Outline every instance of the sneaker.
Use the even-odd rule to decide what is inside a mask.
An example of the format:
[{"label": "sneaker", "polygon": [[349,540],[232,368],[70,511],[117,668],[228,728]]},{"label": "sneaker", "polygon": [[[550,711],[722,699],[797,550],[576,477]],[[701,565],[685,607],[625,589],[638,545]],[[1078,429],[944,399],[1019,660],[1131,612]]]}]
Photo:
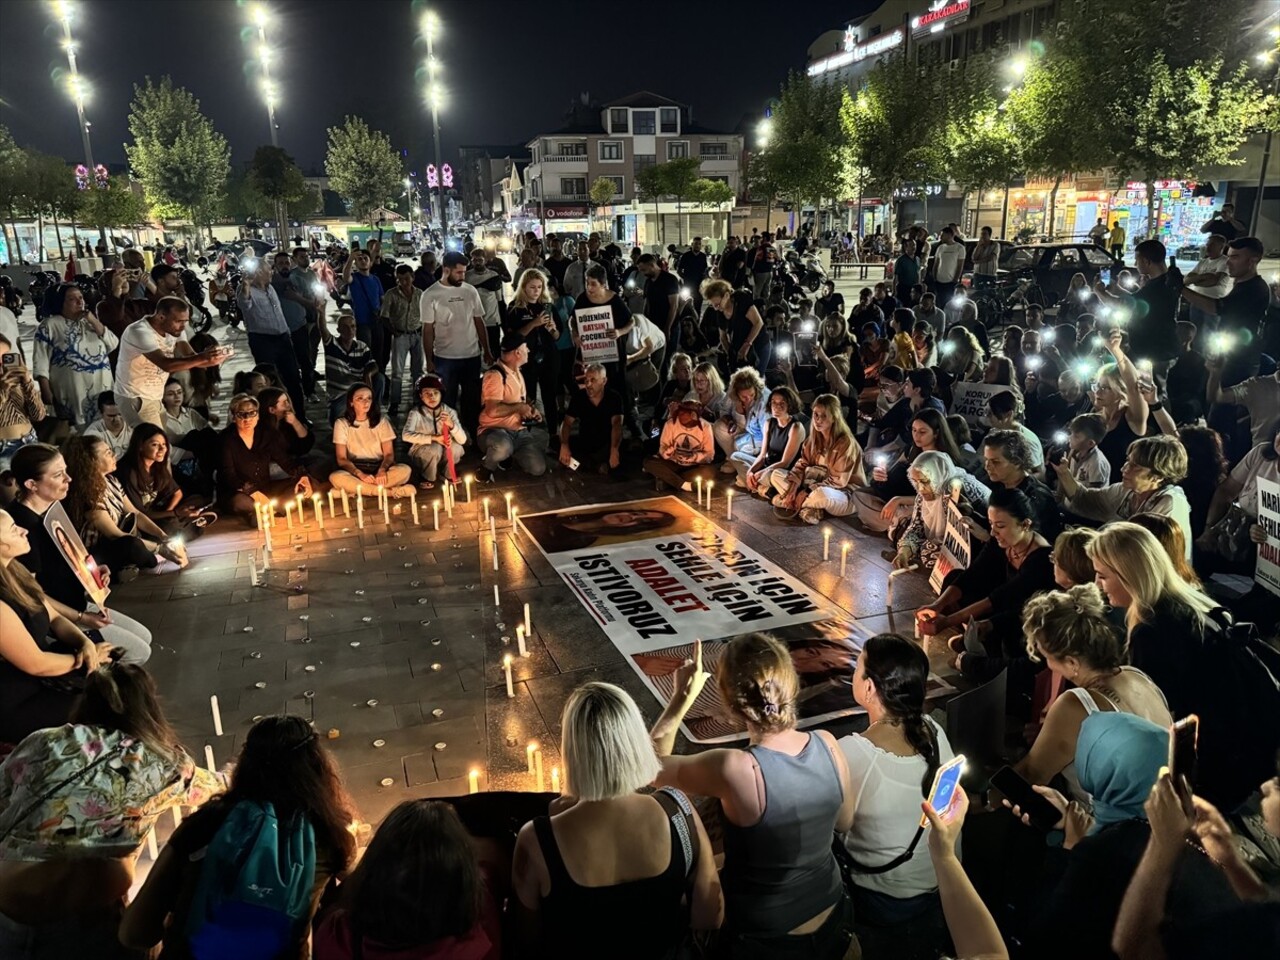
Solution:
[{"label": "sneaker", "polygon": [[402,499],[406,499],[413,498],[416,494],[416,489],[414,485],[410,484],[395,486],[388,488],[388,495],[393,498]]},{"label": "sneaker", "polygon": [[477,483],[482,484],[491,484],[495,482],[497,474],[482,465],[475,470],[475,478]]},{"label": "sneaker", "polygon": [[734,466],[731,462],[727,461],[720,466],[720,473],[726,475],[735,474],[736,470]]},{"label": "sneaker", "polygon": [[140,572],[139,567],[131,564],[122,568],[118,575],[114,578],[117,583],[129,583],[138,579]]},{"label": "sneaker", "polygon": [[800,520],[809,525],[815,525],[821,522],[824,514],[823,510],[819,508],[803,507],[799,512],[799,516]]}]

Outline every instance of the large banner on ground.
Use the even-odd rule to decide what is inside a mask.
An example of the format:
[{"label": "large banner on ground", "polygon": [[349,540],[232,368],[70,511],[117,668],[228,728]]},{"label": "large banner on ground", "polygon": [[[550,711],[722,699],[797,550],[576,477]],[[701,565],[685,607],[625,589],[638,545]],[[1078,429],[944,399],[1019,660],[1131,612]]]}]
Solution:
[{"label": "large banner on ground", "polygon": [[1258,552],[1255,576],[1256,582],[1274,594],[1280,595],[1280,483],[1258,477],[1258,522],[1266,533],[1266,541],[1258,545]]},{"label": "large banner on ground", "polygon": [[[741,634],[766,630],[790,646],[802,683],[800,710],[802,726],[857,712],[849,686],[857,654],[866,638],[835,604],[737,540],[676,497],[668,497],[604,504],[520,516],[518,521],[661,703],[669,700],[673,670],[692,652],[694,639],[702,638],[704,662],[710,670],[728,641]],[[719,704],[715,684],[709,684],[685,720],[684,733],[698,742],[713,742],[743,737]]]}]

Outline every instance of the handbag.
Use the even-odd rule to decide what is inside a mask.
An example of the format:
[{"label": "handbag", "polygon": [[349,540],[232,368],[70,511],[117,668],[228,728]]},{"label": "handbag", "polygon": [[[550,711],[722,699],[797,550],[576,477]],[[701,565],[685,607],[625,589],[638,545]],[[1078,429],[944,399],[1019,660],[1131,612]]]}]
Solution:
[{"label": "handbag", "polygon": [[656,368],[651,359],[645,358],[628,367],[625,374],[628,387],[632,395],[643,394],[658,384],[659,376]]},{"label": "handbag", "polygon": [[1249,536],[1249,528],[1255,521],[1237,502],[1229,506],[1227,513],[1206,532],[1212,543],[1214,551],[1227,560],[1238,563],[1248,562],[1256,549]]}]

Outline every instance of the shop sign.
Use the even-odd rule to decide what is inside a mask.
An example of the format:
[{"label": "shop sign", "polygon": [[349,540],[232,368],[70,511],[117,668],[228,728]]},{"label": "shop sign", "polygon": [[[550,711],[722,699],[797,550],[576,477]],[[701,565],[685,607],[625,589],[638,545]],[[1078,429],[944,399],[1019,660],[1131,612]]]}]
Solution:
[{"label": "shop sign", "polygon": [[911,19],[912,35],[917,36],[933,32],[939,32],[949,24],[960,23],[969,18],[971,4],[970,0],[933,0],[926,12]]},{"label": "shop sign", "polygon": [[917,199],[922,196],[933,197],[942,195],[946,191],[946,186],[942,184],[907,184],[901,187],[894,189],[894,199]]},{"label": "shop sign", "polygon": [[902,45],[906,35],[900,26],[889,33],[874,37],[863,43],[857,43],[856,27],[847,27],[841,52],[813,63],[807,67],[808,76],[815,76],[879,55]]},{"label": "shop sign", "polygon": [[[1164,191],[1193,191],[1198,182],[1194,181],[1174,180],[1154,180],[1153,185],[1157,193]],[[1125,186],[1126,192],[1131,194],[1135,193],[1146,194],[1146,183],[1138,181],[1128,181]]]},{"label": "shop sign", "polygon": [[588,209],[586,204],[560,204],[553,206],[546,206],[544,213],[546,219],[585,219],[588,215]]}]

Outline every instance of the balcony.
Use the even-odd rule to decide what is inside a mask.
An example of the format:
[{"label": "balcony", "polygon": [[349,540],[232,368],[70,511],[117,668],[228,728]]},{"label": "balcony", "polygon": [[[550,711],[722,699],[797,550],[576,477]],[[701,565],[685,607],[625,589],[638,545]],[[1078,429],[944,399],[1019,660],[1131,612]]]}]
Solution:
[{"label": "balcony", "polygon": [[543,198],[544,201],[550,203],[559,203],[576,202],[581,203],[586,202],[590,199],[586,193],[572,193],[568,194],[562,193],[548,193]]},{"label": "balcony", "polygon": [[576,155],[563,155],[555,154],[553,155],[546,155],[541,158],[540,162],[547,163],[577,163],[586,164],[589,158],[586,154]]},{"label": "balcony", "polygon": [[701,163],[737,163],[739,159],[739,153],[735,152],[734,153],[718,154],[704,154],[697,156]]}]

